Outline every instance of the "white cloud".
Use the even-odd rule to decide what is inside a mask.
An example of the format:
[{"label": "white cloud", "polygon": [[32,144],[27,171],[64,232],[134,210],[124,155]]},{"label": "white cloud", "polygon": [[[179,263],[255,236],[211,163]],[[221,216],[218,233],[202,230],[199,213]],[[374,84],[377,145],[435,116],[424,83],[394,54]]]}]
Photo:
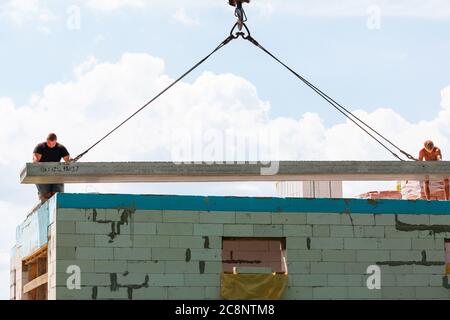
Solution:
[{"label": "white cloud", "polygon": [[[259,98],[256,88],[249,81],[231,74],[215,74],[205,71],[193,83],[181,82],[167,94],[86,155],[82,161],[171,161],[173,152],[190,148],[192,158],[181,155],[185,159],[222,160],[231,156],[236,144],[229,144],[229,138],[252,137],[256,139],[255,133],[270,133],[272,138],[279,137],[279,156],[270,155],[273,159],[288,160],[347,160],[391,160],[392,157],[347,121],[327,128],[318,114],[306,113],[298,119],[283,117],[269,118],[270,103]],[[60,141],[66,145],[74,156],[79,153],[151,98],[172,80],[165,72],[164,61],[146,54],[125,53],[118,62],[99,62],[92,56],[74,70],[75,78],[71,81],[48,84],[41,92],[33,95],[25,105],[19,106],[10,98],[0,98],[0,146],[0,174],[2,178],[0,185],[0,212],[2,219],[0,234],[0,255],[8,254],[14,242],[14,231],[18,222],[23,220],[27,211],[37,200],[35,186],[18,185],[19,171],[25,162],[29,160],[33,147],[51,131],[58,133]],[[444,151],[444,157],[450,158],[450,86],[442,90],[442,109],[433,120],[411,123],[389,108],[382,108],[370,113],[360,110],[356,113],[406,150],[416,154],[425,139],[433,139]],[[275,194],[275,186],[271,184],[258,185],[214,184],[206,186],[179,185],[175,187],[158,185],[68,185],[66,191],[99,192],[182,193],[268,195]],[[353,195],[373,188],[366,184],[348,189]],[[270,151],[271,139],[258,140],[260,148]],[[214,149],[223,144],[222,153]],[[239,159],[249,158],[242,154]]]},{"label": "white cloud", "polygon": [[0,299],[9,299],[10,273],[10,255],[14,242],[16,231],[16,226],[23,221],[25,215],[29,209],[19,203],[11,203],[0,201],[0,218],[2,222],[0,225],[0,241],[1,245],[0,250]]},{"label": "white cloud", "polygon": [[106,40],[106,37],[105,36],[101,34],[97,34],[94,38],[93,41],[95,45],[99,45]]},{"label": "white cloud", "polygon": [[294,0],[285,0],[281,1],[273,0],[261,0],[250,4],[259,11],[266,14],[274,13],[293,14],[304,16],[343,17],[363,17],[369,15],[368,8],[379,8],[382,16],[408,17],[427,18],[445,18],[450,17],[450,3],[446,0],[430,0],[426,1],[416,0],[342,0],[338,1],[334,0],[306,0],[302,1]]},{"label": "white cloud", "polygon": [[36,22],[40,24],[44,24],[37,27],[43,30],[48,30],[47,24],[58,19],[58,17],[52,12],[44,1],[40,0],[10,0],[1,5],[0,6],[0,15],[4,18],[18,26],[22,26],[26,24]]},{"label": "white cloud", "polygon": [[37,27],[37,30],[41,33],[47,35],[51,33],[51,28],[47,26],[41,26]]},{"label": "white cloud", "polygon": [[1,300],[5,300],[9,299],[10,295],[10,253],[8,252],[4,252],[0,251],[0,298]]},{"label": "white cloud", "polygon": [[[344,0],[337,1],[335,0],[304,0],[300,1],[296,0],[257,0],[246,6],[249,14],[255,12],[263,16],[269,16],[272,14],[282,14],[321,17],[365,17],[369,15],[368,9],[375,6],[379,8],[382,16],[406,17],[427,18],[446,18],[450,17],[450,2],[446,0]],[[86,0],[90,7],[96,9],[104,11],[110,11],[126,7],[141,7],[145,6],[155,9],[173,9],[178,7],[191,8],[192,10],[205,9],[218,9],[225,10],[229,7],[226,1],[197,0],[196,1],[186,0],[169,1],[165,0],[153,0],[148,2],[137,0]]]},{"label": "white cloud", "polygon": [[94,68],[97,63],[97,59],[93,56],[91,54],[91,56],[87,58],[87,60],[78,65],[74,68],[74,73],[77,77],[78,78],[82,76],[84,74],[88,72]]},{"label": "white cloud", "polygon": [[189,27],[198,26],[200,25],[200,21],[198,19],[192,18],[189,16],[187,14],[184,9],[179,8],[179,9],[175,10],[177,11],[173,14],[172,19],[173,21],[177,22]]},{"label": "white cloud", "polygon": [[[257,0],[246,6],[248,15],[258,14],[263,17],[269,17],[274,14],[281,15],[294,15],[312,17],[368,17],[379,9],[380,17],[399,17],[444,19],[450,17],[450,2],[446,0],[339,0],[282,0]],[[159,0],[80,0],[81,4],[93,11],[113,13],[125,9],[149,9],[153,11],[161,10],[162,14],[166,14],[165,10],[178,10],[175,14],[177,21],[182,21],[191,25],[199,23],[197,19],[192,19],[178,8],[189,8],[189,12],[203,12],[209,10],[232,11],[231,7],[224,1],[198,0],[179,0],[175,1]],[[57,7],[53,3],[51,7],[48,0],[8,0],[0,6],[0,16],[20,25],[37,21],[46,24],[59,18],[54,13]],[[368,8],[378,8],[374,11]]]},{"label": "white cloud", "polygon": [[109,12],[126,8],[140,8],[146,5],[146,1],[142,0],[87,0],[86,3],[89,8],[101,11],[105,11]]}]

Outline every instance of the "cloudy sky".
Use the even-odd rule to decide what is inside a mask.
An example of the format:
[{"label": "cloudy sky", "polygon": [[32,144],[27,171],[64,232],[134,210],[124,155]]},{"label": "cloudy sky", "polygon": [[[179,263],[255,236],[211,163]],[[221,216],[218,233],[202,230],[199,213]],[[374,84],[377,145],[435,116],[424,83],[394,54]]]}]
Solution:
[{"label": "cloudy sky", "polygon": [[[15,229],[37,201],[35,186],[19,185],[19,171],[30,158],[33,147],[44,140],[48,132],[55,131],[73,155],[78,154],[210,51],[226,37],[233,22],[233,11],[224,0],[85,0],[81,1],[33,0],[1,0],[0,5],[0,144],[0,216],[0,298],[9,298],[9,253],[14,243]],[[254,0],[247,9],[248,23],[254,37],[310,80],[383,132],[396,143],[416,155],[424,139],[433,139],[444,151],[444,159],[450,147],[450,44],[448,37],[450,26],[450,2],[446,0]],[[298,160],[393,160],[389,153],[373,142],[284,70],[250,44],[241,40],[230,44],[149,109],[143,112],[86,156],[82,161],[232,160],[265,159]],[[66,185],[67,192],[98,192],[276,196],[274,184],[242,184],[182,185]],[[354,196],[365,191],[394,187],[392,183],[345,184],[345,196]],[[243,138],[256,148],[241,151],[236,145],[236,141]]]}]

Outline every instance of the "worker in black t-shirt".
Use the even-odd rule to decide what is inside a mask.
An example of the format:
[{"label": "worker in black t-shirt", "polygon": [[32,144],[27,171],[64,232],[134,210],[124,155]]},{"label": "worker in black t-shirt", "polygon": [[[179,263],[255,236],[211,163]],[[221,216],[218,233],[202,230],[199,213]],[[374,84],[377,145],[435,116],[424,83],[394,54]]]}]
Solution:
[{"label": "worker in black t-shirt", "polygon": [[[46,142],[41,143],[36,146],[33,152],[33,163],[40,162],[60,162],[62,158],[65,162],[69,162],[73,160],[65,147],[57,142],[57,137],[55,133],[50,133],[47,138]],[[37,186],[39,199],[43,203],[52,197],[55,193],[60,192],[64,192],[64,184],[39,184],[35,186]]]}]

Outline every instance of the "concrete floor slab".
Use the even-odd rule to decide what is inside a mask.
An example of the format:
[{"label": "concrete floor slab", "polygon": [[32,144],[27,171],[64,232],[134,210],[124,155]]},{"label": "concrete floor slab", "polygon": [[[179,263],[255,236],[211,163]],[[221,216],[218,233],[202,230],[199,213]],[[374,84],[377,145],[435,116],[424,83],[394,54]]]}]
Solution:
[{"label": "concrete floor slab", "polygon": [[84,183],[121,183],[176,182],[224,182],[263,181],[393,181],[415,180],[420,181],[427,179],[440,180],[450,177],[450,162],[439,161],[433,162],[368,161],[283,161],[268,163],[221,164],[189,163],[179,164],[171,162],[130,162],[96,163],[28,163],[21,173],[20,180],[22,184]]}]

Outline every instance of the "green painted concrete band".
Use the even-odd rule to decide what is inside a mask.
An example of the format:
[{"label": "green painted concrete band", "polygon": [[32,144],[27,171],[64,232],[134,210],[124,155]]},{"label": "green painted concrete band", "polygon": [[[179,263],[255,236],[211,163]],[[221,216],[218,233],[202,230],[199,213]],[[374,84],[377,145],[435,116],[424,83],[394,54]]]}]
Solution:
[{"label": "green painted concrete band", "polygon": [[166,210],[189,211],[214,211],[261,212],[300,213],[327,213],[378,214],[408,214],[431,215],[450,215],[450,201],[424,201],[390,200],[342,199],[315,199],[293,198],[268,198],[246,197],[224,197],[212,196],[208,197],[196,196],[153,195],[105,194],[57,194],[57,208],[103,209],[120,208],[133,208],[139,210]]}]

